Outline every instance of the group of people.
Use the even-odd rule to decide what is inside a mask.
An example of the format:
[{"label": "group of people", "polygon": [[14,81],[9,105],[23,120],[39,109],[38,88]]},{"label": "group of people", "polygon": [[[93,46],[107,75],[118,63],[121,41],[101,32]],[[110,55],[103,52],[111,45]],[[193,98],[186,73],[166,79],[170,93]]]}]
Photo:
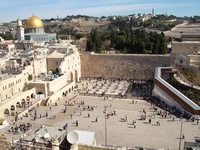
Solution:
[{"label": "group of people", "polygon": [[32,124],[28,123],[27,124],[23,123],[21,123],[18,127],[17,123],[14,127],[13,125],[9,131],[10,132],[16,133],[20,132],[24,133],[29,132],[32,130]]}]

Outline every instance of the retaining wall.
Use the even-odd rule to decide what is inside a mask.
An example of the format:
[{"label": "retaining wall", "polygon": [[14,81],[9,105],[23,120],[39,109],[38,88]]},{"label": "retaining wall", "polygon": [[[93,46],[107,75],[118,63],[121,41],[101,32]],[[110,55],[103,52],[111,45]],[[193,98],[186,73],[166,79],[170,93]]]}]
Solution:
[{"label": "retaining wall", "polygon": [[131,54],[106,54],[84,53],[82,54],[81,55],[81,69],[82,77],[88,77],[92,78],[95,77],[112,78],[133,79],[153,79],[156,66],[157,67],[162,67],[167,66],[167,67],[171,65],[171,59],[170,55],[153,55]]}]

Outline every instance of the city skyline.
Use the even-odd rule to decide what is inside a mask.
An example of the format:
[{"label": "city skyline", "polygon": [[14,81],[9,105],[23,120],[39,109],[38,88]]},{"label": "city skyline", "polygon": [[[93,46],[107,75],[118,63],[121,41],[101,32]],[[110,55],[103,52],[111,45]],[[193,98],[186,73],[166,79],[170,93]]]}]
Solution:
[{"label": "city skyline", "polygon": [[84,15],[98,17],[104,16],[121,15],[128,15],[140,13],[144,13],[148,14],[151,13],[153,7],[155,10],[155,14],[165,14],[179,16],[179,17],[188,16],[188,17],[196,15],[200,15],[200,9],[199,11],[200,1],[198,0],[193,0],[189,2],[186,0],[178,1],[180,0],[168,0],[167,2],[163,0],[158,1],[152,0],[114,0],[116,1],[110,0],[104,0],[100,1],[88,0],[83,1],[79,0],[74,1],[70,0],[69,1],[63,0],[33,0],[29,1],[25,0],[16,1],[10,0],[5,0],[7,1],[0,0],[1,3],[0,8],[0,13],[3,14],[0,18],[0,22],[8,22],[17,20],[17,18],[26,19],[33,14],[41,18],[41,19],[45,19],[56,18],[58,15],[61,19],[69,15]]}]

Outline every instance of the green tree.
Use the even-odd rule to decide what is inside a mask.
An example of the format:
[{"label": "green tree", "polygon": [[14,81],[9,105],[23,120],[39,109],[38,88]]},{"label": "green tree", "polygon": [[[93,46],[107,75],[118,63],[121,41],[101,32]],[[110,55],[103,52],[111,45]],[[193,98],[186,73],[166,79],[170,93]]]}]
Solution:
[{"label": "green tree", "polygon": [[166,54],[167,52],[167,38],[166,40],[165,36],[163,32],[160,34],[159,35],[159,41],[158,50],[158,54]]}]

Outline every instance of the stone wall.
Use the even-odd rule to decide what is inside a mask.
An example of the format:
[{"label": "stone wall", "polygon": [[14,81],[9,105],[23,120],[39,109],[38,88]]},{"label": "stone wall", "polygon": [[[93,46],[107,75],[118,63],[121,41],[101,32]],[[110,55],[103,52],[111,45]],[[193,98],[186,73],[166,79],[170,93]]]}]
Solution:
[{"label": "stone wall", "polygon": [[189,54],[192,54],[196,52],[200,51],[200,42],[194,42],[190,41],[184,42],[177,42],[173,41],[172,44],[172,52],[176,52],[181,53],[185,52]]},{"label": "stone wall", "polygon": [[[73,145],[71,148],[71,150],[113,150],[116,148],[112,148],[99,146],[84,145],[79,144],[80,145]],[[125,150],[127,148],[121,148],[121,150]]]},{"label": "stone wall", "polygon": [[81,56],[81,69],[82,77],[95,77],[112,78],[133,79],[153,79],[155,70],[155,67],[159,67],[170,66],[171,64],[171,59],[170,55],[157,55],[127,54],[108,54],[82,53]]}]

